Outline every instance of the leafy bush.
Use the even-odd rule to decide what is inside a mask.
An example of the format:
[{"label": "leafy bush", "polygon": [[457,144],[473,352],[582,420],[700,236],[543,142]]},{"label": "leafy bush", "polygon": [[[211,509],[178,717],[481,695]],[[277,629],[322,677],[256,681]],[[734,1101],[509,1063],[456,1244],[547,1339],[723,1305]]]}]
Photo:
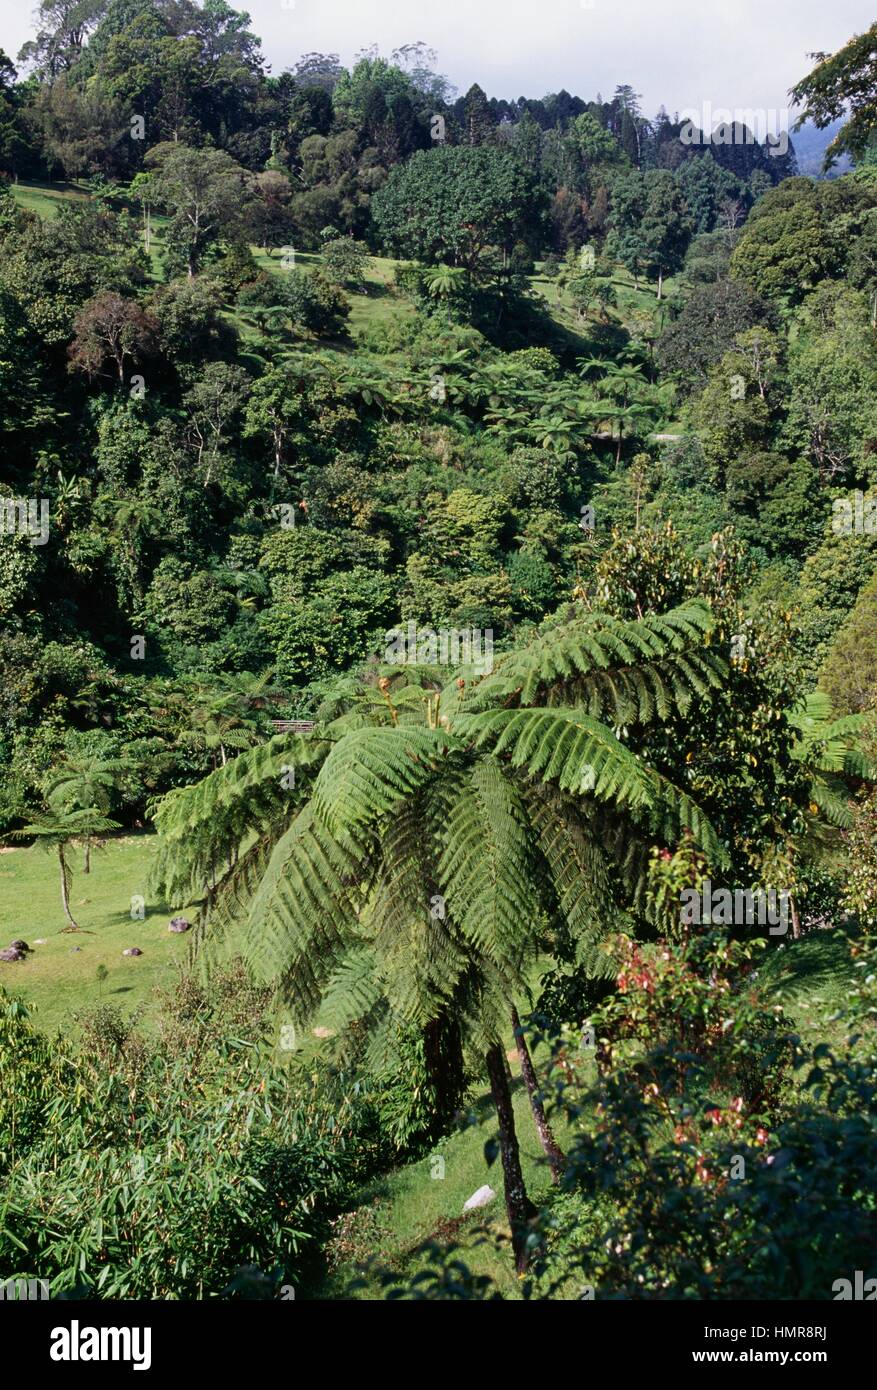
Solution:
[{"label": "leafy bush", "polygon": [[[853,948],[862,977],[852,1002],[849,1038],[835,1053],[824,1043],[809,1051],[788,1031],[779,1005],[767,1006],[751,969],[753,948],[708,937],[647,952],[627,945],[618,990],[597,1018],[597,1084],[585,1084],[567,1045],[555,1046],[557,1099],[580,1130],[568,1152],[564,1198],[543,1214],[542,1233],[546,1241],[540,1296],[550,1296],[574,1277],[595,1289],[596,1297],[663,1298],[832,1299],[835,1279],[874,1273],[877,1185],[871,1158],[877,1125],[877,1054],[874,1049],[875,982],[873,949]],[[792,1069],[802,1076],[797,1092],[788,1085]]]},{"label": "leafy bush", "polygon": [[242,288],[237,301],[241,308],[256,311],[257,317],[278,321],[300,334],[305,333],[317,336],[334,336],[343,332],[350,312],[350,305],[341,290],[319,271],[290,270],[281,277],[263,274]]},{"label": "leafy bush", "polygon": [[0,1275],[40,1277],[50,1281],[54,1293],[85,1287],[94,1297],[191,1299],[220,1295],[241,1266],[255,1264],[295,1283],[307,1248],[325,1228],[329,1215],[377,1160],[378,1144],[369,1107],[354,1107],[343,1078],[320,1065],[279,1064],[273,1046],[228,1030],[258,997],[232,977],[225,998],[202,994],[192,981],[181,985],[180,1010],[164,1041],[147,1041],[107,1005],[86,1021],[83,1049],[76,1054],[66,1041],[49,1045],[32,1029],[20,1004],[4,996],[0,1024],[0,1152],[7,1167],[0,1209]]}]

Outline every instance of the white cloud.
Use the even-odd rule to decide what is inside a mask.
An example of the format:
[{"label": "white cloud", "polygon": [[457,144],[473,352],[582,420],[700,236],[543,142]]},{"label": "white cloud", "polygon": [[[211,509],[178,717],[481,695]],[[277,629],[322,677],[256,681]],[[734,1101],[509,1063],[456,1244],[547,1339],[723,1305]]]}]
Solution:
[{"label": "white cloud", "polygon": [[[873,22],[873,0],[837,0],[829,7],[821,0],[665,0],[460,0],[293,0],[243,0],[235,7],[248,10],[273,73],[280,73],[306,51],[338,52],[347,65],[359,49],[376,42],[384,54],[407,42],[422,40],[438,51],[440,68],[463,93],[476,80],[493,97],[539,96],[563,88],[589,99],[599,91],[606,99],[619,83],[629,83],[642,94],[644,111],[651,116],[662,101],[670,111],[700,106],[783,108],[789,87],[810,69],[809,51],[832,51]],[[25,13],[3,0],[4,16],[0,42],[13,57],[32,30]]]}]

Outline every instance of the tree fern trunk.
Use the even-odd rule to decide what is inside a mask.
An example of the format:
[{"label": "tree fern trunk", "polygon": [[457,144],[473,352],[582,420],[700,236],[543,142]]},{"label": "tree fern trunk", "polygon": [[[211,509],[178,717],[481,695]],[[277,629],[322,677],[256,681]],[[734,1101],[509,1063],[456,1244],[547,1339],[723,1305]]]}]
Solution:
[{"label": "tree fern trunk", "polygon": [[565,1157],[554,1136],[539,1095],[538,1083],[532,1061],[517,1011],[513,1006],[511,1013],[517,1048],[522,1073],[528,1093],[535,1125],[539,1139],[548,1161],[553,1181],[558,1183],[565,1164]]},{"label": "tree fern trunk", "polygon": [[498,1118],[506,1209],[511,1230],[516,1269],[520,1273],[525,1272],[528,1260],[526,1248],[526,1226],[537,1211],[528,1198],[520,1163],[519,1149],[516,1135],[510,1088],[508,1084],[502,1048],[496,1044],[485,1054],[492,1095]]},{"label": "tree fern trunk", "polygon": [[792,933],[793,939],[799,939],[801,935],[801,930],[800,919],[794,896],[790,894],[789,899],[792,921]]},{"label": "tree fern trunk", "polygon": [[64,845],[58,844],[58,853],[60,869],[62,903],[65,915],[72,929],[79,930],[78,925],[72,917],[69,904],[69,873],[66,861]]},{"label": "tree fern trunk", "polygon": [[436,1140],[447,1132],[449,1125],[460,1106],[465,1088],[465,1079],[461,1036],[459,1026],[445,1013],[429,1021],[424,1030],[424,1047],[427,1078],[435,1097],[432,1140]]}]

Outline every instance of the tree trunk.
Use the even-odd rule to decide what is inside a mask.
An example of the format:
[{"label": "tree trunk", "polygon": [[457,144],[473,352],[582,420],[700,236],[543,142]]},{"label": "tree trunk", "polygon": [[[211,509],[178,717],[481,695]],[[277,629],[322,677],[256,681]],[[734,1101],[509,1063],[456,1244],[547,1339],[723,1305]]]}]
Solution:
[{"label": "tree trunk", "polygon": [[558,1183],[565,1164],[564,1154],[558,1145],[546,1116],[543,1104],[539,1095],[538,1083],[527,1043],[520,1022],[517,1011],[513,1006],[511,1015],[521,1070],[527,1090],[536,1129],[543,1149],[547,1157],[553,1181]]},{"label": "tree trunk", "polygon": [[83,867],[83,871],[86,875],[90,873],[90,851],[91,845],[90,836],[85,836]]},{"label": "tree trunk", "polygon": [[792,921],[792,935],[793,939],[799,939],[801,935],[800,919],[794,897],[790,893],[789,899]]},{"label": "tree trunk", "polygon": [[504,1064],[503,1049],[495,1044],[486,1055],[486,1062],[499,1128],[506,1208],[511,1231],[516,1270],[520,1273],[526,1272],[528,1260],[526,1246],[527,1224],[536,1215],[536,1209],[528,1198],[520,1163],[519,1149],[515,1129],[511,1096]]},{"label": "tree trunk", "polygon": [[461,1035],[459,1028],[451,1016],[442,1014],[428,1022],[424,1029],[424,1048],[427,1079],[435,1094],[430,1138],[435,1141],[447,1132],[448,1126],[460,1106],[465,1089],[465,1078]]},{"label": "tree trunk", "polygon": [[78,925],[73,918],[70,910],[68,888],[68,873],[63,843],[58,845],[58,852],[61,880],[61,894],[63,910],[72,930],[80,930]]},{"label": "tree trunk", "polygon": [[662,298],[663,272],[662,270],[659,270],[658,276],[658,280],[657,299],[660,301]]}]

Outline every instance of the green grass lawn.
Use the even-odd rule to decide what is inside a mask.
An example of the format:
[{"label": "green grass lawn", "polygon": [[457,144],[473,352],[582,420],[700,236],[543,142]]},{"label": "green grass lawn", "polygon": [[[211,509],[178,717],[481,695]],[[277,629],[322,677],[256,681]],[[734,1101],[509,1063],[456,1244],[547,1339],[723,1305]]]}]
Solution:
[{"label": "green grass lawn", "polygon": [[[669,303],[678,292],[674,278],[669,276],[664,282],[662,301],[657,301],[657,287],[640,280],[637,287],[629,272],[618,265],[609,277],[603,276],[597,277],[597,285],[611,285],[616,295],[616,303],[609,312],[609,320],[622,325],[634,336],[642,336],[643,332],[660,332],[662,325],[670,320]],[[558,295],[558,283],[537,272],[530,279],[531,290],[544,299],[549,314],[563,330],[585,340],[590,338],[595,320],[593,310],[584,321],[579,316],[568,290],[564,289]]]},{"label": "green grass lawn", "polygon": [[[414,316],[415,310],[410,301],[396,292],[393,285],[396,267],[400,263],[393,259],[370,255],[365,276],[366,293],[360,293],[348,288],[345,293],[351,304],[349,323],[351,333],[355,336],[359,331],[387,323],[394,319]],[[251,250],[260,269],[279,276],[284,273],[281,256],[277,252],[273,254],[251,245]],[[319,269],[323,263],[320,253],[295,250],[295,269]]]},{"label": "green grass lawn", "polygon": [[89,197],[88,189],[76,183],[53,183],[32,181],[25,183],[20,182],[12,184],[12,191],[16,200],[24,209],[50,219],[56,216],[59,203],[73,199],[83,200]]},{"label": "green grass lawn", "polygon": [[[0,963],[0,982],[36,1008],[34,1023],[45,1031],[75,1031],[74,1013],[103,1001],[120,1004],[127,1015],[138,1004],[154,1011],[153,988],[173,980],[175,964],[184,962],[188,954],[188,934],[170,934],[167,925],[175,911],[149,897],[146,884],[149,862],[157,844],[154,835],[121,835],[108,840],[106,851],[93,853],[89,875],[81,872],[81,851],[73,850],[74,875],[70,897],[72,914],[83,932],[66,932],[60,896],[60,876],[57,857],[40,848],[4,849],[0,855],[0,919],[4,925],[2,945],[21,937],[32,947],[32,954],[19,963]],[[131,917],[133,895],[142,895],[146,900],[144,920]],[[144,953],[139,957],[123,957],[122,950],[137,945]],[[102,963],[110,973],[100,988],[96,971]],[[45,945],[33,944],[44,937]]]}]

